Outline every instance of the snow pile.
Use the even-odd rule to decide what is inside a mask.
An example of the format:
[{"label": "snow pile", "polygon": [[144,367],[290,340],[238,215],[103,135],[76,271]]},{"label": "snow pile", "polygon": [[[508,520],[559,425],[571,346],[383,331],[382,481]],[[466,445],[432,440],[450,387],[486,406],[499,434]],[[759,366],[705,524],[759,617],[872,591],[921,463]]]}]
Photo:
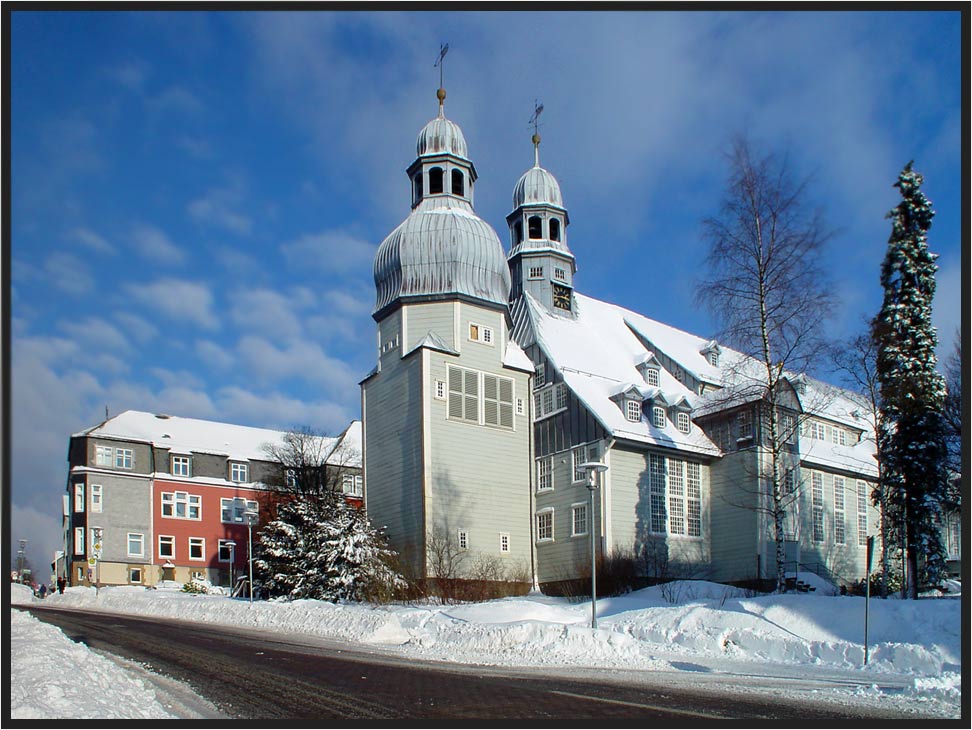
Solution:
[{"label": "snow pile", "polygon": [[10,679],[10,718],[50,720],[62,718],[83,719],[149,719],[174,717],[157,701],[154,691],[110,660],[69,639],[56,627],[38,620],[23,611],[12,610],[9,640],[11,664],[14,670]]},{"label": "snow pile", "polygon": [[[805,677],[844,686],[840,691],[879,700],[890,695],[935,706],[934,712],[957,713],[961,698],[961,599],[870,600],[868,666],[863,665],[864,598],[803,594],[754,596],[738,589],[703,581],[681,581],[598,601],[598,629],[590,629],[590,603],[538,595],[448,606],[421,604],[379,606],[311,600],[258,601],[128,586],[95,589],[75,587],[45,599],[44,605],[83,608],[135,615],[148,615],[365,643],[404,656],[487,665],[614,668],[629,670],[702,671],[741,675]],[[15,602],[39,602],[28,594],[14,596]]]}]

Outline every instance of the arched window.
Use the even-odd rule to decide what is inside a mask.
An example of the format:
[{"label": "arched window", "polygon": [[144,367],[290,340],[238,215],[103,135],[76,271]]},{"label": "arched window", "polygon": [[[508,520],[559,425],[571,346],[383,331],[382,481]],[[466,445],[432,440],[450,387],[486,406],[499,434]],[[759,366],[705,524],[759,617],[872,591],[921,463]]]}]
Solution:
[{"label": "arched window", "polygon": [[542,239],[542,219],[538,216],[531,216],[528,220],[528,235],[530,239]]},{"label": "arched window", "polygon": [[429,195],[440,194],[443,192],[444,179],[444,174],[441,168],[436,167],[429,170]]},{"label": "arched window", "polygon": [[523,240],[523,230],[522,221],[517,220],[514,225],[514,245],[520,244]]},{"label": "arched window", "polygon": [[414,176],[413,181],[413,202],[416,203],[420,201],[422,197],[422,178],[421,171]]},{"label": "arched window", "polygon": [[457,169],[453,169],[451,173],[451,182],[452,194],[460,196],[464,196],[464,176],[461,170]]},{"label": "arched window", "polygon": [[561,241],[560,227],[560,223],[559,219],[555,218],[551,218],[549,221],[549,237],[551,241]]}]

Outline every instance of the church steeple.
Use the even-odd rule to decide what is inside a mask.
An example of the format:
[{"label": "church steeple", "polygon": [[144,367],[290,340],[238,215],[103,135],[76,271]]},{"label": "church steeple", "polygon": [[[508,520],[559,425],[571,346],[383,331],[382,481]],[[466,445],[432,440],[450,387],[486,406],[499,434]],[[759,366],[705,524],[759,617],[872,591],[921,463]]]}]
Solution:
[{"label": "church steeple", "polygon": [[535,130],[531,138],[534,148],[534,165],[521,176],[513,191],[513,210],[507,217],[511,238],[509,260],[512,281],[511,302],[527,291],[553,312],[568,314],[574,312],[573,291],[573,279],[576,268],[574,257],[567,245],[568,214],[564,205],[559,184],[553,175],[540,166],[539,153],[540,141],[538,118],[544,107],[538,104],[530,121]]}]

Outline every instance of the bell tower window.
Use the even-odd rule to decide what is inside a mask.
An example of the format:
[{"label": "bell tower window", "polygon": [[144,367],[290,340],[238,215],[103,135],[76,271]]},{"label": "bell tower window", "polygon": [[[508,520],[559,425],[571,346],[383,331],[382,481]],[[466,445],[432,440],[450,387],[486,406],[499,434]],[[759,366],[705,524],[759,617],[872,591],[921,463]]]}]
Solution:
[{"label": "bell tower window", "polygon": [[443,193],[444,178],[444,174],[441,168],[436,167],[429,170],[429,193],[430,195]]},{"label": "bell tower window", "polygon": [[549,230],[550,234],[549,237],[551,241],[555,241],[559,242],[561,240],[560,233],[560,221],[556,218],[551,218],[549,221]]},{"label": "bell tower window", "polygon": [[418,203],[422,197],[422,175],[419,171],[413,178],[413,202]]},{"label": "bell tower window", "polygon": [[531,216],[528,220],[528,237],[531,239],[542,239],[542,219],[538,216]]},{"label": "bell tower window", "polygon": [[513,229],[514,237],[514,245],[522,244],[523,238],[523,228],[522,221],[517,221],[514,225]]},{"label": "bell tower window", "polygon": [[453,169],[451,173],[451,185],[453,194],[459,196],[464,196],[464,176],[461,170],[457,169]]}]

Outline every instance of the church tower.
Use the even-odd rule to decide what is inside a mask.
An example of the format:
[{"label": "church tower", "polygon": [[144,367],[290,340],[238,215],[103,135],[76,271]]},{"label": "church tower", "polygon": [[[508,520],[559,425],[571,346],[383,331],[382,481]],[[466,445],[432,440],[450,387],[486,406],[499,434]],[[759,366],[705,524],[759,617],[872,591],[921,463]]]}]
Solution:
[{"label": "church tower", "polygon": [[533,166],[520,177],[513,191],[513,210],[507,217],[511,239],[509,262],[512,278],[511,301],[515,301],[526,291],[551,312],[569,316],[574,314],[573,280],[576,269],[574,257],[567,245],[567,227],[569,220],[563,201],[559,184],[553,175],[539,165],[540,135],[535,131],[533,138],[535,161]]},{"label": "church tower", "polygon": [[530,484],[532,478],[528,397],[532,364],[511,337],[509,312],[510,276],[504,249],[495,231],[474,212],[473,195],[477,174],[460,127],[444,115],[445,89],[438,89],[438,114],[418,133],[416,160],[407,168],[412,212],[382,241],[374,261],[377,366],[362,383],[365,504],[371,522],[385,528],[391,544],[413,578],[468,578],[488,562],[500,567],[499,579],[511,579],[519,572],[530,579],[532,567]]}]

